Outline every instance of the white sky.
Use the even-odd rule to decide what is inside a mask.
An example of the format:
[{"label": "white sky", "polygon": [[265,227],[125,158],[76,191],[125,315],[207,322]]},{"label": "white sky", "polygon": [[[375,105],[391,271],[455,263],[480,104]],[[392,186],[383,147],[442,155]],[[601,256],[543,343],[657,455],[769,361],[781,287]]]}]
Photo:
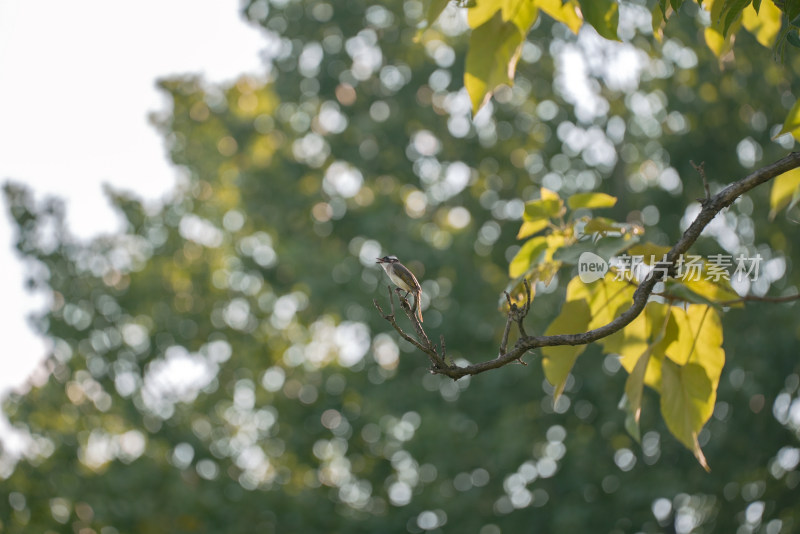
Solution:
[{"label": "white sky", "polygon": [[[53,194],[67,201],[67,219],[73,233],[85,238],[117,229],[118,223],[101,191],[103,183],[135,192],[146,198],[158,198],[174,186],[175,172],[166,159],[161,137],[147,122],[148,112],[165,109],[166,102],[155,89],[155,79],[172,74],[201,73],[210,81],[230,80],[241,74],[262,72],[259,51],[266,44],[258,31],[240,18],[238,0],[141,0],[135,4],[106,0],[38,0],[0,0],[0,184],[10,180],[32,186],[37,198]],[[23,267],[12,248],[12,228],[5,200],[0,203],[0,330],[4,335],[0,356],[0,395],[24,380],[45,354],[45,343],[28,327],[26,316],[42,304],[23,291]]]}]

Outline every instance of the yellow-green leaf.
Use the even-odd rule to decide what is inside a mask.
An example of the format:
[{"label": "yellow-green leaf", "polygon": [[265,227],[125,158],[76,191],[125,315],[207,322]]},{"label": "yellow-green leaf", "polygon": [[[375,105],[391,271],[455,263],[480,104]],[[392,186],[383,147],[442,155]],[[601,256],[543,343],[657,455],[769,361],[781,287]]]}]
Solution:
[{"label": "yellow-green leaf", "polygon": [[[470,11],[470,25],[481,20],[489,9],[488,5],[497,6],[490,18],[475,28],[471,35],[466,60],[464,82],[475,113],[487,102],[497,87],[501,85],[512,85],[517,63],[521,52],[522,43],[536,17],[537,10],[531,1],[517,1],[517,10],[507,12],[514,15],[512,19],[504,20],[501,4],[484,0]],[[471,14],[478,8],[477,14]]]},{"label": "yellow-green leaf", "polygon": [[590,327],[595,328],[611,322],[618,314],[621,309],[631,304],[635,287],[623,281],[615,281],[613,274],[607,273],[604,279],[592,284],[593,292],[592,299],[590,303],[593,318]]},{"label": "yellow-green leaf", "polygon": [[446,7],[450,0],[428,0],[427,4],[426,17],[426,26],[429,27],[435,22]]},{"label": "yellow-green leaf", "polygon": [[634,424],[638,427],[640,419],[645,376],[645,372],[649,363],[652,351],[649,346],[641,355],[626,381],[625,388],[625,392],[628,399],[628,408],[632,415]]},{"label": "yellow-green leaf", "polygon": [[652,28],[654,37],[660,42],[663,40],[663,31],[667,21],[673,12],[672,6],[668,5],[666,0],[660,0],[653,8],[651,12],[652,22]]},{"label": "yellow-green leaf", "polygon": [[632,373],[639,356],[647,350],[648,342],[648,326],[645,314],[639,314],[633,321],[620,330],[609,336],[600,340],[604,353],[615,354],[620,354],[620,363],[628,373]]},{"label": "yellow-green leaf", "polygon": [[536,8],[534,0],[476,0],[474,4],[467,10],[468,22],[469,26],[474,29],[486,23],[499,11],[504,22],[511,22],[517,25],[520,31],[527,33],[532,22],[528,22],[531,10],[535,21],[535,14]]},{"label": "yellow-green leaf", "polygon": [[552,199],[561,199],[557,192],[541,186],[540,191],[540,195],[541,199],[547,200]]},{"label": "yellow-green leaf", "polygon": [[618,5],[615,0],[579,0],[580,7],[585,21],[592,25],[599,34],[603,37],[610,40],[618,40],[617,31],[619,16]]},{"label": "yellow-green leaf", "polygon": [[590,302],[592,294],[591,287],[580,280],[579,276],[574,276],[567,285],[566,301],[579,300],[584,300]]},{"label": "yellow-green leaf", "polygon": [[631,256],[642,256],[642,260],[646,265],[651,265],[655,262],[659,262],[663,260],[665,254],[669,252],[670,247],[657,245],[651,242],[646,242],[639,245],[635,245],[628,250],[628,254]]},{"label": "yellow-green leaf", "polygon": [[671,360],[680,365],[695,363],[701,365],[706,371],[715,388],[724,365],[725,357],[722,347],[723,334],[718,312],[712,307],[705,305],[693,304],[688,306],[686,310],[678,307],[672,307],[672,314],[678,328],[678,335],[666,349],[666,354]]},{"label": "yellow-green leaf", "polygon": [[800,169],[793,169],[775,178],[773,182],[770,197],[770,208],[769,219],[774,219],[778,212],[789,205],[791,203],[795,203],[800,197]]},{"label": "yellow-green leaf", "polygon": [[742,13],[746,6],[751,3],[751,0],[726,0],[723,9],[721,16],[721,20],[723,29],[723,35],[727,36],[729,34],[731,26],[735,21],[741,19]]},{"label": "yellow-green leaf", "polygon": [[527,241],[520,249],[512,260],[509,266],[509,277],[513,279],[524,275],[530,268],[533,263],[538,257],[547,247],[547,242],[545,236],[538,236]]},{"label": "yellow-green leaf", "polygon": [[502,0],[502,16],[504,21],[510,21],[514,23],[522,34],[524,38],[527,34],[536,17],[537,11],[534,0]]},{"label": "yellow-green leaf", "polygon": [[584,234],[590,234],[599,233],[603,235],[610,233],[617,233],[622,231],[623,229],[617,222],[611,219],[602,217],[595,217],[588,221],[583,228]]},{"label": "yellow-green leaf", "polygon": [[473,106],[473,114],[477,112],[491,97],[496,87],[503,84],[510,85],[519,55],[522,39],[516,27],[512,23],[504,22],[499,12],[494,17],[473,31],[470,37],[470,41],[466,59],[466,68],[464,76],[464,83]]},{"label": "yellow-green leaf", "polygon": [[694,454],[699,463],[708,471],[709,467],[698,442],[697,436],[713,410],[714,403],[716,396],[715,390],[704,369],[700,365],[692,363],[682,366],[678,365],[666,357],[662,365],[661,411],[666,424],[671,433]]},{"label": "yellow-green leaf", "polygon": [[623,281],[614,280],[614,275],[608,272],[604,278],[590,284],[584,284],[577,275],[570,281],[567,287],[566,301],[583,299],[588,302],[592,317],[589,328],[597,328],[613,320],[622,306],[630,305],[635,287]]},{"label": "yellow-green leaf", "polygon": [[576,35],[582,25],[584,20],[577,14],[575,2],[571,0],[567,2],[563,2],[563,0],[535,0],[536,6],[548,15],[555,20],[564,24]]},{"label": "yellow-green leaf", "polygon": [[798,99],[789,111],[786,117],[782,129],[772,139],[776,138],[786,133],[790,133],[796,140],[800,140],[800,99]]},{"label": "yellow-green leaf", "polygon": [[530,201],[525,204],[525,210],[523,216],[524,221],[534,221],[545,220],[563,215],[563,200],[556,198],[543,198],[538,200]]},{"label": "yellow-green leaf", "polygon": [[469,8],[467,11],[467,21],[470,27],[475,29],[492,19],[495,14],[502,9],[502,2],[495,0],[476,0]]},{"label": "yellow-green leaf", "polygon": [[759,43],[766,47],[770,48],[774,45],[781,27],[782,21],[782,13],[772,0],[763,0],[757,13],[753,5],[748,6],[744,11],[742,15],[742,22],[744,27],[755,36]]},{"label": "yellow-green leaf", "polygon": [[[545,376],[555,389],[554,398],[557,399],[562,393],[571,370],[577,358],[585,349],[587,345],[579,345],[575,346],[555,346],[542,348],[543,359],[542,363]],[[572,334],[586,331],[591,317],[589,308],[585,300],[573,300],[564,303],[560,313],[546,330],[545,335]]]},{"label": "yellow-green leaf", "polygon": [[550,257],[558,249],[566,244],[567,238],[563,233],[559,231],[550,234],[546,236],[547,247],[550,252]]},{"label": "yellow-green leaf", "polygon": [[719,381],[725,358],[722,342],[722,330],[718,313],[714,308],[703,305],[689,305],[686,310],[676,307],[672,307],[672,315],[678,328],[678,336],[667,347],[662,367],[661,402],[662,413],[669,429],[686,447],[693,451],[699,462],[708,470],[707,464],[697,442],[697,434],[713,413]]},{"label": "yellow-green leaf", "polygon": [[[595,256],[607,263],[612,258],[632,245],[635,241],[626,237],[605,237],[591,240],[585,240],[577,242],[570,240],[566,241],[559,246],[563,247],[552,257],[557,260],[569,265],[582,264],[581,257],[587,252],[592,254],[585,259],[591,258],[596,259]],[[608,272],[604,269],[603,273]]]},{"label": "yellow-green leaf", "polygon": [[568,206],[573,210],[581,208],[595,209],[598,208],[606,208],[613,207],[617,201],[616,197],[603,193],[587,192],[589,193],[580,193],[572,195],[567,199]]},{"label": "yellow-green leaf", "polygon": [[[685,276],[680,283],[693,293],[706,300],[710,303],[716,303],[732,301],[740,298],[737,292],[735,292],[727,279],[721,278],[717,281],[698,277],[694,279]],[[704,270],[703,277],[707,271]],[[739,303],[736,307],[741,307]]]},{"label": "yellow-green leaf", "polygon": [[724,26],[725,22],[722,17],[725,4],[725,0],[708,0],[703,3],[703,7],[710,11],[711,25],[705,29],[704,35],[707,45],[718,58],[720,58],[732,49],[732,36],[735,32],[736,28],[732,31],[726,32]]},{"label": "yellow-green leaf", "polygon": [[522,239],[530,236],[535,234],[539,232],[547,227],[549,223],[547,219],[539,219],[534,221],[524,221],[517,235],[517,239]]},{"label": "yellow-green leaf", "polygon": [[660,390],[661,374],[661,363],[665,350],[679,335],[675,322],[670,315],[670,305],[656,302],[649,302],[644,311],[637,318],[624,328],[602,341],[605,351],[620,353],[620,363],[628,373],[634,374],[638,363],[645,352],[649,354],[648,363],[643,371],[643,382],[658,391]]}]

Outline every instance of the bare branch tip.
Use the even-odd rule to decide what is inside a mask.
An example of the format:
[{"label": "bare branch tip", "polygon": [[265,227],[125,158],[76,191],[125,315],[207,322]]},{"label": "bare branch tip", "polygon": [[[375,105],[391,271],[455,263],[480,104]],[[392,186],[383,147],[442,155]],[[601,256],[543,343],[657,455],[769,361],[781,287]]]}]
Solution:
[{"label": "bare branch tip", "polygon": [[703,182],[705,193],[705,200],[698,199],[703,206],[710,201],[711,195],[706,173],[705,170],[705,162],[701,162],[700,164],[696,164],[694,161],[690,160],[690,163],[693,167],[698,173],[701,177]]},{"label": "bare branch tip", "polygon": [[526,293],[526,299],[525,314],[527,315],[528,311],[529,311],[532,299],[531,288],[530,282],[527,278],[523,280]]}]

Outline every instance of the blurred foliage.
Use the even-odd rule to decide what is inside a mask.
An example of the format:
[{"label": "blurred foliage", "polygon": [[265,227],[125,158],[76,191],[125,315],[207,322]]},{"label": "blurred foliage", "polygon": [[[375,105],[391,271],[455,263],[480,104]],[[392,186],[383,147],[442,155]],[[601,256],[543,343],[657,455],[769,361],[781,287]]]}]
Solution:
[{"label": "blurred foliage", "polygon": [[[503,84],[512,85],[523,44],[540,14],[546,14],[554,20],[562,23],[575,33],[586,24],[605,39],[620,40],[620,5],[614,0],[470,0],[457,4],[466,9],[468,24],[473,29],[466,61],[464,83],[476,113],[488,102],[494,92]],[[700,10],[705,23],[704,37],[707,45],[721,62],[730,62],[736,37],[742,28],[754,36],[760,44],[768,48],[775,47],[776,54],[782,54],[786,44],[800,49],[800,3],[766,0],[659,0],[651,5],[649,15],[644,13],[643,18],[650,18],[650,24],[655,37],[660,41],[663,37],[667,21],[687,3],[690,7],[684,11]],[[430,27],[441,14],[446,3],[441,0],[425,0],[428,7],[423,28]],[[647,5],[642,1],[630,3],[637,6]]]},{"label": "blurred foliage", "polygon": [[[704,161],[713,191],[794,145],[788,134],[771,141],[795,100],[800,62],[792,56],[778,63],[746,33],[736,42],[735,68],[724,69],[702,42],[702,15],[687,2],[661,43],[651,35],[650,10],[632,2],[619,4],[619,42],[606,41],[589,30],[577,35],[541,16],[521,50],[515,87],[501,89],[474,120],[470,98],[460,86],[467,25],[454,6],[446,7],[436,26],[415,42],[425,8],[415,0],[374,5],[360,1],[257,1],[245,6],[245,16],[265,30],[267,66],[263,79],[245,78],[221,87],[190,77],[163,81],[173,109],[154,117],[182,177],[173,197],[156,204],[111,191],[126,230],[83,243],[69,236],[58,201],[39,201],[21,185],[6,185],[7,202],[18,229],[18,248],[31,266],[31,288],[48,296],[50,305],[33,323],[51,341],[51,354],[26,391],[10,395],[3,408],[19,435],[2,450],[0,528],[4,532],[232,532],[583,532],[793,532],[799,528],[800,418],[797,305],[752,304],[722,316],[726,356],[713,416],[698,437],[713,471],[707,475],[658,419],[653,392],[643,389],[640,446],[630,436],[617,406],[626,381],[619,359],[588,346],[556,401],[539,365],[511,366],[457,382],[427,373],[427,360],[395,336],[370,304],[375,297],[385,304],[387,280],[373,262],[386,252],[398,255],[423,283],[426,328],[448,340],[448,355],[472,361],[490,358],[497,349],[505,317],[493,307],[506,283],[526,202],[538,199],[542,186],[562,197],[598,190],[620,198],[607,216],[644,228],[647,240],[663,246],[675,240],[704,190],[690,160]],[[695,247],[697,254],[761,254],[764,274],[743,292],[785,294],[798,285],[796,205],[769,221],[769,191],[761,187],[719,216]],[[528,330],[540,334],[557,314],[571,273],[563,271],[538,288]]]}]

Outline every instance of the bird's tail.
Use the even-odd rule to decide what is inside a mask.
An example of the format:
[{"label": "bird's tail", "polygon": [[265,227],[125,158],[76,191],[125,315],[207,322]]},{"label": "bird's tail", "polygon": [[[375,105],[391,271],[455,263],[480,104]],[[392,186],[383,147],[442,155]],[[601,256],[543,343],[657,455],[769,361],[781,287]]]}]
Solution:
[{"label": "bird's tail", "polygon": [[422,313],[421,308],[421,291],[420,291],[415,294],[416,306],[416,313],[420,323],[424,322],[423,321]]}]

